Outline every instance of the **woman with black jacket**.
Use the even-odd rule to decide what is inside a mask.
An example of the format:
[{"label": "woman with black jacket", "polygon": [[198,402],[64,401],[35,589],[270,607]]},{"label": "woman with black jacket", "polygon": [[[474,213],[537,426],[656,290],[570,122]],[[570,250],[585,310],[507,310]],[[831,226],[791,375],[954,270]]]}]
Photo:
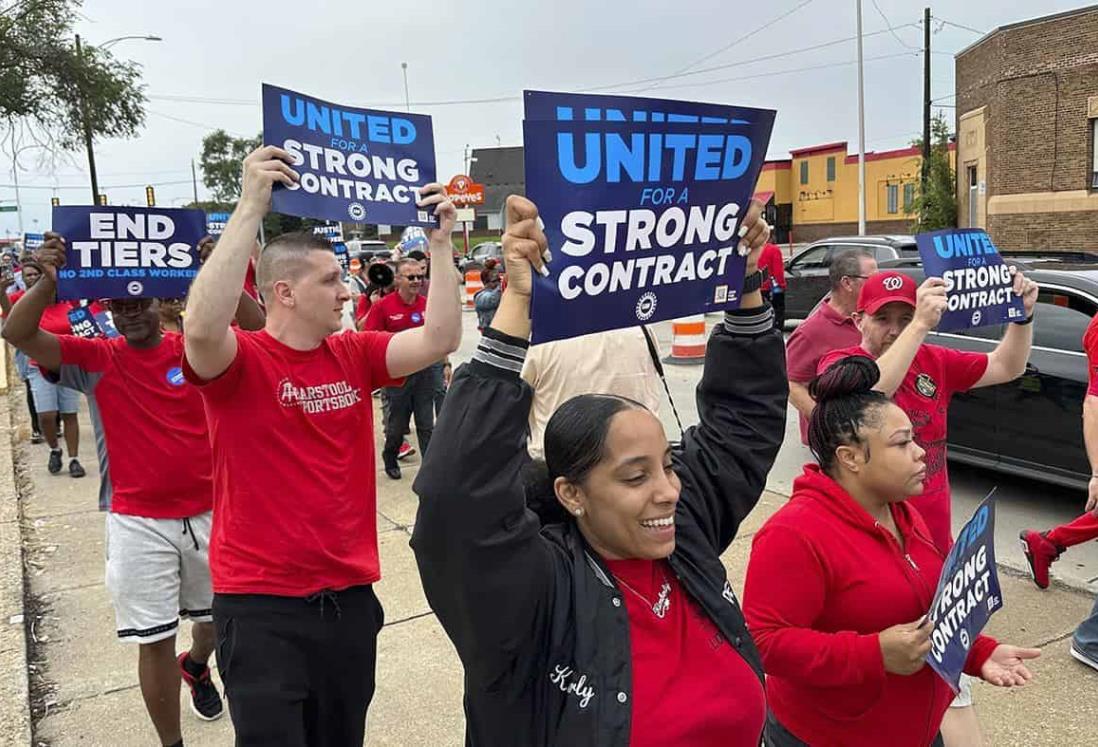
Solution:
[{"label": "woman with black jacket", "polygon": [[[705,369],[697,394],[700,423],[685,433],[682,444],[670,449],[658,418],[632,401],[610,395],[583,395],[562,405],[546,427],[546,488],[560,509],[557,521],[545,522],[527,506],[525,433],[532,392],[519,376],[528,343],[531,266],[541,268],[547,245],[532,202],[513,196],[507,200],[508,229],[503,242],[509,282],[491,327],[487,329],[472,362],[456,373],[430,451],[414,485],[420,504],[412,541],[426,595],[464,664],[467,745],[639,746],[644,745],[759,745],[766,716],[762,666],[720,558],[760,495],[784,434],[787,389],[782,338],[757,290],[744,294],[740,310],[728,313],[709,339]],[[769,231],[754,202],[743,222],[749,277]]]}]

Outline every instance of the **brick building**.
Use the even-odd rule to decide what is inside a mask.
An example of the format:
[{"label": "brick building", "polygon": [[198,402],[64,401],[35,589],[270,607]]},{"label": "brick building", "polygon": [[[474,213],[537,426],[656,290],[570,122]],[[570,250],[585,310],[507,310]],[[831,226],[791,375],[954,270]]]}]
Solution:
[{"label": "brick building", "polygon": [[956,55],[958,225],[986,228],[999,248],[1010,250],[1098,250],[1098,154],[1095,149],[1098,138],[1098,5],[1001,27]]}]

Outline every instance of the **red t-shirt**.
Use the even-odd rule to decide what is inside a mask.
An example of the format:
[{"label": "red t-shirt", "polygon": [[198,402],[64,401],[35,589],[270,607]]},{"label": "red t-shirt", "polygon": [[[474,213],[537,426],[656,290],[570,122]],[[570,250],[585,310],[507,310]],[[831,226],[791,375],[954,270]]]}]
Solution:
[{"label": "red t-shirt", "polygon": [[391,335],[369,332],[329,335],[316,350],[300,351],[288,347],[264,331],[235,331],[239,352],[228,369],[217,378],[206,382],[193,373],[184,357],[183,369],[187,379],[201,387],[214,455],[214,518],[209,556],[214,592],[302,597],[327,589],[339,590],[380,580],[376,519],[375,453],[371,390],[394,383],[387,373],[386,351]]},{"label": "red t-shirt", "polygon": [[[689,745],[693,747],[758,747],[766,715],[765,691],[755,672],[722,635],[701,607],[684,591],[666,562],[645,560],[605,561],[619,583],[628,614],[632,662],[633,701],[630,747],[665,747],[669,745]],[[658,600],[663,583],[667,583],[669,604],[664,618],[657,618],[650,606]]]},{"label": "red t-shirt", "polygon": [[364,330],[383,331],[395,333],[423,325],[426,308],[426,298],[422,295],[418,295],[411,304],[404,303],[399,293],[393,292],[383,297],[370,308],[364,326]]},{"label": "red t-shirt", "polygon": [[780,248],[776,244],[768,243],[762,249],[758,262],[758,269],[767,269],[768,275],[761,287],[761,291],[771,291],[772,283],[776,282],[778,286],[784,290],[787,286],[784,273],[784,262]]},{"label": "red t-shirt", "polygon": [[156,349],[138,349],[127,344],[124,338],[84,338],[58,335],[62,364],[78,366],[88,372],[101,374],[91,393],[96,398],[105,440],[113,492],[111,512],[153,518],[186,518],[212,510],[212,455],[201,398],[196,388],[185,382],[180,365],[184,339],[177,333],[167,332]]},{"label": "red t-shirt", "polygon": [[247,266],[243,289],[253,300],[260,301],[257,285],[256,274],[256,267],[254,259],[250,259]]},{"label": "red t-shirt", "polygon": [[[861,342],[861,334],[850,316],[845,316],[833,308],[826,298],[791,335],[786,345],[787,373],[789,380],[807,385],[816,376],[821,358],[834,351],[856,346]],[[800,429],[802,443],[807,444],[808,420],[800,415]]]},{"label": "red t-shirt", "polygon": [[1087,396],[1098,396],[1098,315],[1094,315],[1086,330],[1083,339],[1083,346],[1087,356],[1088,364],[1088,383]]},{"label": "red t-shirt", "polygon": [[[955,393],[967,391],[983,376],[988,364],[988,354],[965,352],[923,343],[916,354],[907,374],[892,399],[909,417],[913,423],[915,441],[926,451],[925,460],[927,471],[923,493],[906,500],[922,515],[933,539],[944,555],[952,545],[951,507],[946,455],[947,437],[947,414],[950,401]],[[837,360],[852,355],[872,356],[859,346],[831,353],[820,361],[818,372],[822,373]]]}]

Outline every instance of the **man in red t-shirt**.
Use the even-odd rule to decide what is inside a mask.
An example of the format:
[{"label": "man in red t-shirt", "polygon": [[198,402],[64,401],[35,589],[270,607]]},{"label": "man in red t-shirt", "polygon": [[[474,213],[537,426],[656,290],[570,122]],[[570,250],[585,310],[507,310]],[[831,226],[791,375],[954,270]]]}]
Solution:
[{"label": "man in red t-shirt", "polygon": [[793,332],[787,341],[786,350],[787,373],[790,393],[789,401],[799,413],[801,441],[807,445],[808,418],[815,407],[815,402],[808,391],[808,383],[816,377],[820,360],[829,353],[858,345],[861,340],[861,334],[853,320],[861,287],[866,279],[877,271],[877,263],[873,255],[863,249],[848,249],[834,256],[829,268],[830,293]]},{"label": "man in red t-shirt", "polygon": [[268,314],[264,331],[248,332],[229,327],[254,240],[269,206],[273,184],[298,185],[293,156],[279,147],[263,146],[244,159],[242,195],[214,251],[191,287],[183,372],[202,392],[213,447],[214,519],[210,553],[219,670],[226,673],[225,685],[238,745],[297,744],[361,747],[366,713],[373,694],[377,636],[384,614],[371,586],[380,579],[377,540],[372,391],[424,368],[459,347],[461,331],[458,279],[450,258],[450,236],[457,214],[439,183],[420,188],[418,209],[433,212],[439,227],[430,231],[435,282],[425,307],[429,323],[398,333],[341,331],[342,309],[350,295],[328,241],[306,232],[276,236],[261,252],[255,275]]},{"label": "man in red t-shirt", "polygon": [[758,269],[765,272],[761,290],[763,297],[774,309],[775,328],[782,330],[784,326],[785,308],[785,292],[787,285],[784,273],[784,260],[779,245],[769,241],[763,248],[758,261]]},{"label": "man in red t-shirt", "polygon": [[[214,720],[223,714],[222,700],[211,680],[207,661],[213,650],[212,593],[207,555],[212,503],[212,457],[202,403],[198,391],[184,381],[179,364],[184,344],[177,333],[162,333],[154,299],[116,299],[110,305],[120,337],[90,339],[50,332],[41,321],[55,294],[57,269],[66,264],[64,239],[49,232],[38,255],[44,271],[40,279],[12,309],[2,335],[62,383],[85,392],[105,443],[112,490],[106,524],[107,548],[106,582],[112,598],[119,640],[138,644],[138,672],[142,695],[162,745],[182,744],[178,693],[181,677],[190,686],[193,711],[204,720]],[[193,620],[191,649],[177,656],[175,638],[181,616]]]},{"label": "man in red t-shirt", "polygon": [[[389,411],[385,421],[385,440],[382,455],[385,472],[392,479],[400,479],[401,471],[397,461],[406,432],[414,413],[418,441],[421,455],[426,455],[434,423],[433,401],[435,392],[436,367],[441,363],[436,362],[422,370],[409,375],[401,386],[387,387],[382,395],[387,399]],[[421,326],[425,323],[426,299],[420,292],[424,279],[423,265],[417,259],[407,258],[397,262],[394,280],[395,291],[383,297],[372,306],[363,325],[364,330],[395,333]]]},{"label": "man in red t-shirt", "polygon": [[[866,280],[860,293],[855,321],[862,333],[862,345],[828,355],[819,363],[820,374],[843,356],[861,355],[876,359],[881,375],[875,388],[892,397],[912,421],[915,441],[925,450],[926,475],[923,494],[909,498],[906,502],[919,510],[939,551],[947,553],[952,543],[950,490],[946,463],[948,406],[953,395],[970,389],[1006,383],[1022,375],[1030,353],[1032,341],[1032,315],[1039,289],[1019,272],[1014,273],[1014,292],[1022,298],[1026,314],[1025,322],[1008,324],[1002,340],[990,354],[971,353],[923,343],[927,334],[937,326],[947,305],[945,282],[941,278],[929,277],[920,287],[907,275],[892,271],[877,273]],[[983,740],[971,701],[971,684],[962,679],[962,691],[943,721],[942,730],[948,743],[980,744]]]}]

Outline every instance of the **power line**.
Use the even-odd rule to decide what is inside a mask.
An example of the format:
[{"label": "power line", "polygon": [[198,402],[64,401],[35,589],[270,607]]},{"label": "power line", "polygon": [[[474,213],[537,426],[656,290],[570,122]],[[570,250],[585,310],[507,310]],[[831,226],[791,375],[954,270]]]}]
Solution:
[{"label": "power line", "polygon": [[946,20],[932,15],[933,19],[947,25],[981,35],[982,36],[987,34],[988,32],[983,31],[967,26]]},{"label": "power line", "polygon": [[906,42],[897,34],[888,18],[878,4],[877,0],[871,0],[874,7],[885,23],[888,30],[898,43],[908,49],[915,50],[921,49],[919,47],[911,45]]},{"label": "power line", "polygon": [[[772,20],[758,27],[735,39],[728,44],[676,71],[673,75],[679,75],[685,73],[700,64],[728,50],[787,17],[809,4],[813,0],[803,0],[800,4]],[[657,83],[650,87],[656,87]]]},{"label": "power line", "polygon": [[[130,184],[100,185],[102,190],[111,189],[142,188],[146,186],[161,186],[188,185],[192,184],[192,180],[186,179],[186,180],[154,182],[145,182]],[[50,190],[87,190],[88,184],[74,185],[29,185],[20,183],[19,190],[27,189]],[[15,184],[0,184],[0,188],[14,188]]]}]

